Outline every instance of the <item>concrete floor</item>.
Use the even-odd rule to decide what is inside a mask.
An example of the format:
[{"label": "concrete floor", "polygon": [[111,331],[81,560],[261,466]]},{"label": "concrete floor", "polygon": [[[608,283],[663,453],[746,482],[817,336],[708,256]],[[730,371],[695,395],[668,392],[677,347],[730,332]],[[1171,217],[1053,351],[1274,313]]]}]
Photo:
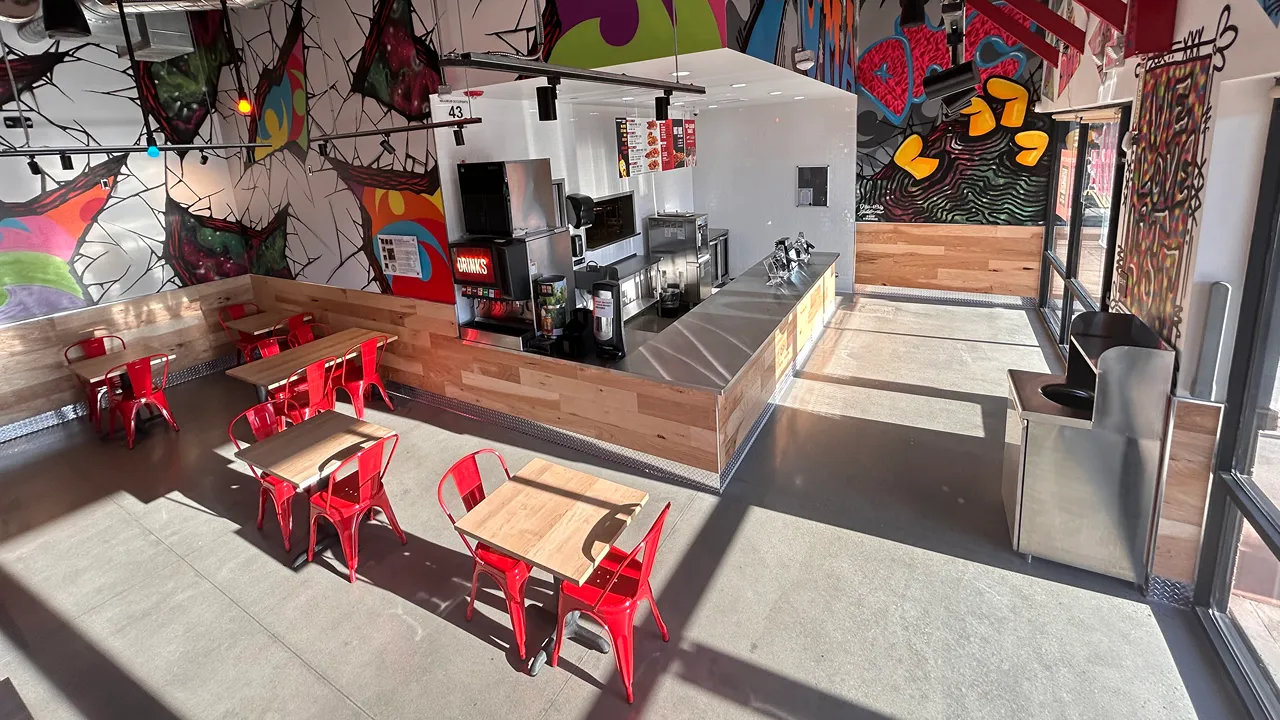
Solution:
[{"label": "concrete floor", "polygon": [[[252,390],[220,375],[171,390],[181,434],[157,426],[131,452],[74,422],[0,446],[0,671],[35,718],[621,718],[1235,718],[1241,713],[1190,613],[1147,604],[1125,584],[1040,561],[1027,564],[1009,550],[999,492],[1006,367],[1045,368],[1031,316],[1022,310],[967,308],[859,297],[846,303],[721,498],[645,477],[583,455],[408,401],[393,414],[374,411],[371,418],[403,434],[387,487],[410,544],[402,548],[382,522],[366,525],[361,542],[360,584],[348,585],[340,560],[330,558],[291,572],[274,523],[255,530],[256,484],[230,456],[225,423],[253,400]],[[636,705],[627,708],[611,657],[568,645],[560,666],[531,679],[521,671],[501,597],[486,587],[473,622],[464,621],[471,560],[435,502],[436,481],[449,463],[467,451],[496,446],[515,468],[538,455],[646,490],[652,500],[620,542],[629,548],[668,501],[674,503],[652,581],[673,639],[663,644],[646,611],[637,623]],[[544,576],[530,582],[529,605],[548,602],[553,587]],[[530,647],[549,633],[549,622],[530,609]]]}]

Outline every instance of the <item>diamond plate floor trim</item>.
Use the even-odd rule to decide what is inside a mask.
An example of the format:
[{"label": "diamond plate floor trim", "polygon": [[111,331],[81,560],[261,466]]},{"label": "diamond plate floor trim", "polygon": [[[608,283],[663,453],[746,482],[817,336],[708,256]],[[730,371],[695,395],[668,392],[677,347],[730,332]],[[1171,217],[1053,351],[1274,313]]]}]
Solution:
[{"label": "diamond plate floor trim", "polygon": [[[61,407],[26,419],[17,421],[0,427],[0,444],[76,419],[85,415],[88,409],[85,401]],[[169,385],[176,385],[204,376],[229,369],[236,364],[237,359],[236,355],[226,355],[170,374]]]},{"label": "diamond plate floor trim", "polygon": [[1152,575],[1149,581],[1146,594],[1149,599],[1156,600],[1171,605],[1183,608],[1192,608],[1193,585]]},{"label": "diamond plate floor trim", "polygon": [[904,288],[857,284],[854,288],[854,295],[877,298],[932,302],[966,306],[1020,309],[1036,309],[1036,299],[1028,297],[996,295],[978,293]]}]

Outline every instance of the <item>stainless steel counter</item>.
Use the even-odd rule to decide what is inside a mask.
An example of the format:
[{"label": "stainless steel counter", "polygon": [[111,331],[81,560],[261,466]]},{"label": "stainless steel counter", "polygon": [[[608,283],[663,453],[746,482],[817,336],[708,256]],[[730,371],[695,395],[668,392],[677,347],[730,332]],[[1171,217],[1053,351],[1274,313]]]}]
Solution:
[{"label": "stainless steel counter", "polygon": [[753,266],[656,336],[610,366],[614,369],[671,383],[722,392],[763,344],[771,339],[772,335],[804,296],[837,260],[839,253],[813,253],[811,261],[793,274],[791,282],[778,286],[768,286],[763,261]]}]

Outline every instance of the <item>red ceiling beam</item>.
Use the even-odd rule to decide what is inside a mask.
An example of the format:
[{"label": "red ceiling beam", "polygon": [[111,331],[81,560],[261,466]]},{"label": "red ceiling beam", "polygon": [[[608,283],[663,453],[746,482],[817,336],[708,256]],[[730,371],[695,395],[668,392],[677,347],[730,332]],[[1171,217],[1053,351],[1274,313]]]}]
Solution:
[{"label": "red ceiling beam", "polygon": [[1030,29],[996,7],[986,0],[966,0],[967,7],[985,16],[992,22],[1053,67],[1058,67],[1059,51]]},{"label": "red ceiling beam", "polygon": [[1036,0],[1004,0],[1005,4],[1014,9],[1059,39],[1077,52],[1083,53],[1085,45],[1085,31]]},{"label": "red ceiling beam", "polygon": [[[1120,33],[1124,34],[1126,25],[1126,4],[1121,0],[1078,0],[1079,4]],[[1175,6],[1176,3],[1169,3]]]}]

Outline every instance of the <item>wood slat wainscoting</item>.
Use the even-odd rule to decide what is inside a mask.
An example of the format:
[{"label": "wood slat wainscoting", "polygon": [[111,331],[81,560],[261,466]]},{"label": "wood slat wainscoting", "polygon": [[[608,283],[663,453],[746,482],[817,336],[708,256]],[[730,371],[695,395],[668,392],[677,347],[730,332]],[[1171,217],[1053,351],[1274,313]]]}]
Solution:
[{"label": "wood slat wainscoting", "polygon": [[1039,271],[1044,239],[1044,226],[999,226],[863,222],[857,224],[857,241],[855,245],[855,284],[1035,297],[1038,293]]},{"label": "wood slat wainscoting", "polygon": [[1154,574],[1164,578],[1190,584],[1194,582],[1223,408],[1221,404],[1187,398],[1175,397],[1169,444],[1167,465],[1157,527],[1152,570]]},{"label": "wood slat wainscoting", "polygon": [[254,276],[255,297],[262,308],[308,310],[333,330],[354,326],[385,330],[401,338],[388,347],[384,360],[386,378],[450,398],[606,441],[713,472],[718,471],[715,395],[711,391],[672,386],[625,373],[562,360],[488,346],[464,344],[458,337],[455,306],[281,279]]},{"label": "wood slat wainscoting", "polygon": [[171,365],[171,373],[236,352],[224,333],[216,315],[219,308],[227,304],[252,301],[251,279],[246,275],[25,321],[0,328],[0,393],[6,399],[0,409],[0,426],[83,401],[83,393],[64,363],[63,348],[81,339],[96,335],[119,334],[131,347],[140,342],[176,356]]}]

